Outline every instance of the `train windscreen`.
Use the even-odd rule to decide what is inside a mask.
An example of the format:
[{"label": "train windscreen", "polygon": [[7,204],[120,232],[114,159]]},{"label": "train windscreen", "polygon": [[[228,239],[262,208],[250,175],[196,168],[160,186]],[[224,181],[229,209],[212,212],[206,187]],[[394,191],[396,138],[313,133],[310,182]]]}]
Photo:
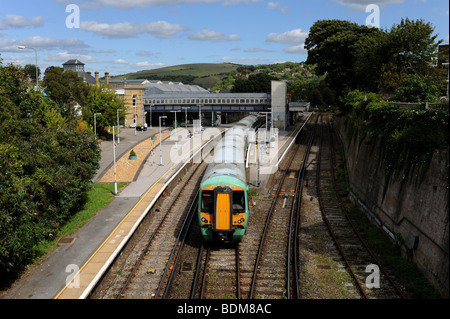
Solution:
[{"label": "train windscreen", "polygon": [[202,191],[201,207],[201,211],[204,212],[213,213],[214,205],[214,192],[212,191]]},{"label": "train windscreen", "polygon": [[245,212],[245,196],[244,191],[233,191],[233,196],[232,200],[233,204],[232,209],[233,207],[233,213],[241,213]]}]

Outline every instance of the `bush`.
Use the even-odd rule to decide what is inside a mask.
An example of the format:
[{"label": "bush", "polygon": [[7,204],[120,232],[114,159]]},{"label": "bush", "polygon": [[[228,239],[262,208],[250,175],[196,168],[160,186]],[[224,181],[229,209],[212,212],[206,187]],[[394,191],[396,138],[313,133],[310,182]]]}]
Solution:
[{"label": "bush", "polygon": [[15,278],[38,254],[38,243],[44,240],[52,240],[58,231],[84,204],[91,181],[98,167],[101,154],[93,134],[85,130],[78,130],[76,123],[70,123],[61,113],[58,105],[37,91],[26,91],[22,82],[20,69],[12,66],[4,67],[0,65],[0,149],[0,286],[4,287],[6,283]]},{"label": "bush", "polygon": [[348,124],[349,140],[359,135],[359,143],[367,138],[374,141],[379,138],[382,142],[382,156],[386,169],[387,182],[391,176],[402,176],[402,182],[415,175],[416,181],[420,182],[430,164],[434,151],[448,148],[449,142],[449,112],[430,110],[401,110],[394,107],[390,102],[382,100],[380,96],[374,93],[366,93],[358,91],[352,91],[347,96],[345,106],[348,116]]}]

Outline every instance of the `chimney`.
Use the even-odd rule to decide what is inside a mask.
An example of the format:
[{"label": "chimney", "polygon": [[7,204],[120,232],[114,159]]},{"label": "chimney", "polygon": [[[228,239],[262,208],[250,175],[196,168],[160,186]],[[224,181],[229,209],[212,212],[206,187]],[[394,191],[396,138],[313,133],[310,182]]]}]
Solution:
[{"label": "chimney", "polygon": [[95,71],[95,85],[98,86],[99,86],[100,82],[99,84],[99,72],[97,71]]},{"label": "chimney", "polygon": [[91,75],[91,72],[85,72],[89,75]]},{"label": "chimney", "polygon": [[109,72],[105,72],[105,84],[108,85],[109,85]]}]

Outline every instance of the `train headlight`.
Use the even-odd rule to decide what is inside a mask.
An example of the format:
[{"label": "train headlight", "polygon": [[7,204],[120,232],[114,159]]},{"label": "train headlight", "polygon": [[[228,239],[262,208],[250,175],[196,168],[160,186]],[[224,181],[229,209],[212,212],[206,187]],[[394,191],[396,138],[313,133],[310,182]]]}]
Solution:
[{"label": "train headlight", "polygon": [[208,223],[208,220],[204,217],[202,217],[201,220],[204,224]]},{"label": "train headlight", "polygon": [[238,220],[238,223],[242,224],[243,222],[244,224],[245,219],[244,218],[240,218],[242,219]]}]

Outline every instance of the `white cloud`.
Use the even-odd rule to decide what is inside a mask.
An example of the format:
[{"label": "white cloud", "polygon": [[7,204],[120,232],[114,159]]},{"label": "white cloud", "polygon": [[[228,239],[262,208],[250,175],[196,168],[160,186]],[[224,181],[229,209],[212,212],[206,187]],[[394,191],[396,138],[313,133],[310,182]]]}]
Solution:
[{"label": "white cloud", "polygon": [[144,33],[151,34],[159,38],[168,38],[181,31],[187,29],[177,24],[171,24],[165,21],[158,21],[150,23],[136,23],[130,22],[110,24],[104,23],[99,23],[95,21],[85,21],[81,23],[80,28],[85,31],[91,32],[113,38],[126,38],[135,37]]},{"label": "white cloud", "polygon": [[[231,5],[235,5],[253,3],[263,1],[261,0],[126,0],[128,1],[120,0],[86,0],[79,6],[84,9],[97,8],[104,6],[108,6],[120,9],[129,9],[144,8],[152,6],[180,5],[183,4],[210,3],[218,3],[222,2],[222,5],[226,6]],[[69,3],[71,0],[55,0],[53,1]]]},{"label": "white cloud", "polygon": [[235,34],[231,34],[227,36],[223,33],[206,29],[204,29],[198,33],[195,34],[191,34],[187,37],[191,40],[204,41],[221,42],[234,41],[239,41],[240,39],[239,35]]},{"label": "white cloud", "polygon": [[4,29],[13,28],[21,28],[29,26],[37,27],[38,26],[42,26],[44,25],[44,21],[41,15],[33,18],[30,20],[22,16],[12,15],[6,15],[6,17],[2,20],[0,20],[0,30]]},{"label": "white cloud", "polygon": [[246,52],[252,52],[250,53],[255,52],[273,52],[273,50],[269,50],[261,48],[249,48],[243,51]]},{"label": "white cloud", "polygon": [[85,43],[77,38],[59,39],[48,37],[34,36],[19,40],[4,38],[0,38],[0,51],[8,52],[12,52],[19,51],[18,46],[23,46],[32,47],[38,49],[63,49],[74,48],[79,49],[88,47]]},{"label": "white cloud", "polygon": [[67,61],[68,60],[77,58],[78,59],[84,63],[97,63],[98,61],[93,57],[89,55],[84,55],[69,53],[66,51],[62,52],[59,52],[55,54],[48,55],[44,57],[43,58],[44,61],[49,62],[60,62],[61,64]]},{"label": "white cloud", "polygon": [[136,63],[130,62],[124,59],[117,59],[113,61],[112,60],[112,64],[119,66],[122,68],[131,68],[139,70],[146,69],[150,69],[155,68],[162,67],[166,64],[162,63],[151,63],[147,61],[137,62]]},{"label": "white cloud", "polygon": [[287,6],[281,6],[282,3],[278,2],[268,2],[267,7],[270,9],[280,10],[281,14],[282,12],[283,14],[288,12],[291,11],[291,8]]},{"label": "white cloud", "polygon": [[135,54],[138,56],[144,56],[148,57],[149,56],[154,55],[154,53],[150,51],[147,51],[143,50],[145,51],[140,51]]},{"label": "white cloud", "polygon": [[403,0],[377,0],[375,3],[374,0],[332,0],[342,5],[343,5],[357,11],[365,11],[366,7],[370,4],[384,5],[391,4],[397,4],[402,3],[405,1]]},{"label": "white cloud", "polygon": [[301,45],[297,45],[289,47],[288,47],[282,50],[286,53],[301,54],[307,54],[307,50],[304,48],[304,44],[299,44]]},{"label": "white cloud", "polygon": [[129,62],[123,59],[117,59],[112,62],[115,64],[129,64]]},{"label": "white cloud", "polygon": [[309,32],[301,29],[296,29],[282,33],[271,33],[266,36],[266,41],[271,42],[277,42],[291,44],[297,44],[304,43],[304,42],[307,37]]}]

